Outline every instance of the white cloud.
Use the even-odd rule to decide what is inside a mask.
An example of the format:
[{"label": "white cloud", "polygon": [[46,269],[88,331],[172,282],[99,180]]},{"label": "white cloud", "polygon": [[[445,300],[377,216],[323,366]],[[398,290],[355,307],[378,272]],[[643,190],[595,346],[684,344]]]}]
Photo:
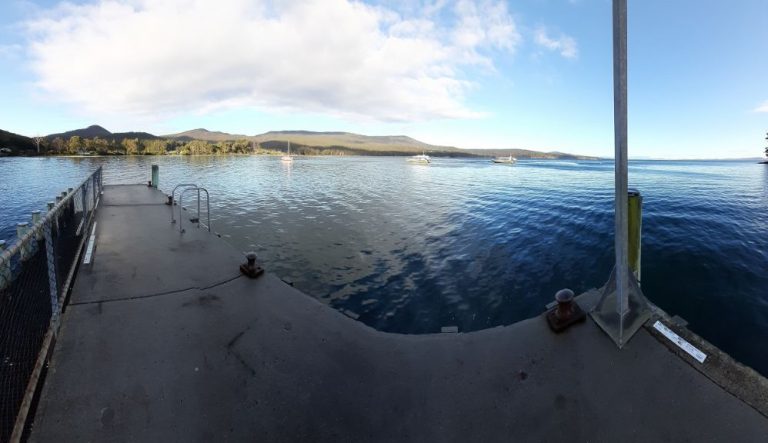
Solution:
[{"label": "white cloud", "polygon": [[550,36],[544,27],[539,27],[534,32],[534,40],[536,44],[546,49],[559,52],[561,56],[571,59],[574,59],[578,57],[578,48],[575,39],[562,33],[557,39]]},{"label": "white cloud", "polygon": [[754,111],[755,112],[764,113],[768,113],[768,101],[765,101],[765,102],[758,106]]},{"label": "white cloud", "polygon": [[464,98],[473,85],[462,72],[467,67],[493,67],[492,52],[514,53],[521,39],[515,22],[503,2],[487,0],[460,0],[448,6],[444,1],[426,2],[422,8],[387,8],[346,0],[216,0],[98,0],[95,4],[79,5],[62,3],[41,18],[28,23],[30,60],[40,89],[56,99],[78,106],[88,112],[165,118],[176,113],[236,107],[254,107],[267,110],[316,112],[350,118],[395,121],[474,117],[481,115],[464,105]]}]

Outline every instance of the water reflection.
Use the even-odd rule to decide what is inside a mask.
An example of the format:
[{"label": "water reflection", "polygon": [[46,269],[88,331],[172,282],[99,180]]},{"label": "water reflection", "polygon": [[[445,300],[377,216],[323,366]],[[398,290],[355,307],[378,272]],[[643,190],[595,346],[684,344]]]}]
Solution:
[{"label": "water reflection", "polygon": [[[11,226],[62,188],[71,185],[97,165],[103,164],[108,183],[146,182],[152,162],[161,165],[161,188],[170,191],[174,183],[193,182],[206,186],[211,193],[213,226],[238,250],[256,250],[269,270],[292,282],[302,290],[338,308],[356,312],[363,322],[384,330],[399,332],[434,332],[446,325],[456,325],[463,331],[510,323],[539,314],[556,290],[567,286],[578,292],[604,284],[613,262],[613,165],[611,161],[585,162],[520,161],[512,167],[494,165],[487,161],[438,159],[429,166],[411,165],[402,158],[301,158],[289,165],[268,157],[169,157],[0,160],[0,180],[4,209],[0,226]],[[768,359],[750,337],[768,334],[768,277],[763,271],[768,268],[768,166],[742,162],[630,162],[630,184],[644,194],[643,292],[661,307],[690,321],[693,329],[755,368],[768,372]]]}]

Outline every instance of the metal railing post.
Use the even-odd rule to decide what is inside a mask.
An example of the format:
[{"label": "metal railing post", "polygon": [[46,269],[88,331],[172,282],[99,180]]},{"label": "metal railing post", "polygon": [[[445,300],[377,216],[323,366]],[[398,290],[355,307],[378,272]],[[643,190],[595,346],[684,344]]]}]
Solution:
[{"label": "metal railing post", "polygon": [[[57,214],[53,214],[52,219],[53,226],[52,227],[53,231],[57,233],[59,232],[58,218],[58,214],[56,213]],[[53,209],[54,208],[56,203],[54,202],[48,202],[47,204],[48,212],[50,213]]]},{"label": "metal railing post", "polygon": [[[11,276],[10,263],[5,261],[1,256],[0,259],[0,289],[3,289],[9,285],[11,281]],[[4,252],[6,245],[6,240],[0,240],[0,253]]]},{"label": "metal railing post", "polygon": [[95,208],[97,200],[97,187],[96,183],[97,179],[96,174],[94,174],[91,181],[92,193],[92,207]]},{"label": "metal railing post", "polygon": [[44,234],[46,250],[47,268],[52,316],[51,321],[54,326],[53,330],[55,335],[58,331],[59,313],[59,305],[57,279],[56,275],[55,258],[53,248],[53,244],[51,228],[51,223],[49,220],[44,227]]},{"label": "metal railing post", "polygon": [[85,184],[80,188],[81,197],[82,211],[84,219],[86,217],[88,212],[87,203],[87,184]]}]

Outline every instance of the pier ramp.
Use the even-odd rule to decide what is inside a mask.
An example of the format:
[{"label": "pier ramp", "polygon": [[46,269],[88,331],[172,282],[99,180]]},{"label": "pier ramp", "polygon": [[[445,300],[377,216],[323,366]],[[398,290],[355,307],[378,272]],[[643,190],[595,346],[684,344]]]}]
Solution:
[{"label": "pier ramp", "polygon": [[[121,441],[269,441],[358,442],[663,441],[766,441],[768,418],[760,412],[759,395],[765,392],[765,379],[755,375],[733,382],[758,395],[748,402],[723,387],[643,327],[621,351],[590,319],[557,335],[550,331],[543,316],[478,332],[406,335],[379,332],[317,301],[268,273],[254,280],[239,274],[242,254],[207,230],[188,227],[183,235],[170,221],[170,209],[162,192],[143,186],[106,186],[96,219],[96,243],[90,263],[81,265],[65,312],[32,426],[31,440],[40,442]],[[595,290],[577,299],[587,309],[599,296]]]}]

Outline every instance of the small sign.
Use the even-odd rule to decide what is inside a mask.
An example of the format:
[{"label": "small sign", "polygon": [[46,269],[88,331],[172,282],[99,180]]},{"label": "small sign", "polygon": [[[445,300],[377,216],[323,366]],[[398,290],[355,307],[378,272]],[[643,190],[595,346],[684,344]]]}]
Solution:
[{"label": "small sign", "polygon": [[655,321],[653,327],[658,331],[675,344],[702,364],[706,360],[706,355],[700,350],[678,335],[659,321]]}]

